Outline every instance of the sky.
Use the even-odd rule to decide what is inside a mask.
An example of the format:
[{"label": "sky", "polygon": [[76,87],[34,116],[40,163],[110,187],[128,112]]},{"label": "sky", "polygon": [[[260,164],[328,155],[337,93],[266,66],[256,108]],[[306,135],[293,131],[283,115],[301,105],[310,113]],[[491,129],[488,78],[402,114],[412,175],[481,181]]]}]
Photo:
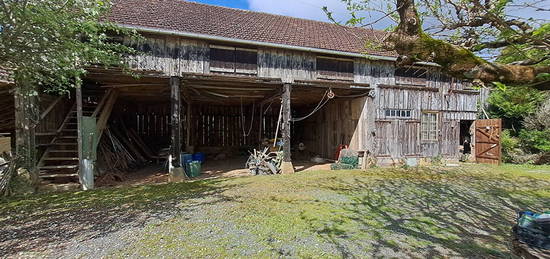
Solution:
[{"label": "sky", "polygon": [[[327,6],[337,21],[346,21],[351,16],[346,9],[346,5],[340,0],[188,0],[192,1],[235,8],[251,10],[296,17],[315,20],[330,22],[322,9],[323,6]],[[526,18],[548,19],[549,12],[535,12],[531,9],[519,8],[515,11],[512,7],[508,13]],[[386,19],[373,25],[374,29],[384,29],[393,23]],[[368,20],[373,21],[381,17],[381,14],[371,13],[366,13],[362,15],[371,15]],[[369,3],[380,4],[388,2],[381,0],[373,0]],[[550,1],[543,1],[544,8],[550,8]],[[513,3],[520,4],[527,1],[525,0],[514,0]]]},{"label": "sky", "polygon": [[321,8],[326,5],[338,21],[344,21],[349,15],[345,5],[341,0],[190,0],[192,1],[235,8],[251,10],[283,15],[329,22],[328,18]]}]

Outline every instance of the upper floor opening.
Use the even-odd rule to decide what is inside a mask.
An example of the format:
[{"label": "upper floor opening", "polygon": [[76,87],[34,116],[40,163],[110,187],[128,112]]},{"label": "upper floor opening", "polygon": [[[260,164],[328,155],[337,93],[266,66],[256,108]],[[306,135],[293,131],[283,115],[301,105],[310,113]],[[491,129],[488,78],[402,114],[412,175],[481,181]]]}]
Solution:
[{"label": "upper floor opening", "polygon": [[244,74],[253,75],[257,74],[258,66],[258,51],[255,49],[242,48],[216,45],[210,45],[210,72],[237,74]]}]

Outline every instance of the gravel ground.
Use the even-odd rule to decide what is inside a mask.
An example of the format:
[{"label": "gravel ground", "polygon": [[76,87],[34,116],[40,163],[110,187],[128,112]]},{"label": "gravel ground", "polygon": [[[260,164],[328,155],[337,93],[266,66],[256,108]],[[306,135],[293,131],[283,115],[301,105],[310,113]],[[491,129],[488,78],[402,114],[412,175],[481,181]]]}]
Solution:
[{"label": "gravel ground", "polygon": [[286,176],[247,177],[176,184],[103,190],[32,197],[22,200],[10,200],[0,205],[0,256],[8,258],[25,258],[44,257],[48,258],[163,257],[170,258],[193,257],[339,257],[352,258],[377,257],[394,258],[421,257],[496,258],[509,256],[508,248],[509,232],[516,210],[523,209],[542,210],[550,206],[550,175],[538,172],[549,168],[540,168],[532,175],[526,170],[496,169],[492,167],[471,167],[466,169],[409,170],[399,169],[376,169],[372,171],[308,172]]}]

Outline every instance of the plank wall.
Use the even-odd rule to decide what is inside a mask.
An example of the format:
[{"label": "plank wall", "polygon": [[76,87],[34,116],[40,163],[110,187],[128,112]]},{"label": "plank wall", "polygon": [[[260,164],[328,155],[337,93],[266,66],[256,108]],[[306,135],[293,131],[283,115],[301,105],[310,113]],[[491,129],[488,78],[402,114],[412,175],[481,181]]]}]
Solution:
[{"label": "plank wall", "polygon": [[[395,64],[390,61],[377,61],[355,57],[353,82],[370,84],[373,89],[373,96],[355,100],[344,100],[340,105],[330,104],[313,119],[308,121],[316,139],[307,140],[308,144],[325,156],[329,156],[339,144],[346,143],[359,150],[371,151],[379,156],[396,158],[409,156],[424,157],[442,156],[458,157],[460,120],[476,120],[478,111],[479,93],[470,89],[468,83],[445,76],[438,68],[428,67],[425,78],[425,85],[397,85],[395,77]],[[147,35],[147,41],[140,43],[125,41],[143,53],[129,59],[131,66],[138,69],[160,71],[169,76],[180,76],[184,73],[216,73],[209,68],[210,42],[186,39],[169,36],[159,36]],[[315,80],[320,78],[316,69],[317,54],[310,52],[301,52],[279,49],[257,48],[257,72],[246,75],[268,78],[280,78],[284,82],[292,82],[296,80]],[[438,112],[439,127],[438,140],[434,142],[423,142],[419,139],[421,115],[423,111]],[[408,119],[386,117],[386,109],[410,110],[411,115]],[[198,134],[211,134],[199,131],[195,125]],[[227,138],[222,135],[222,146]],[[255,49],[249,46],[233,46]],[[217,112],[212,111],[215,119]],[[409,81],[402,79],[400,83]],[[220,133],[212,132],[215,136]],[[200,144],[211,145],[205,142]]]}]

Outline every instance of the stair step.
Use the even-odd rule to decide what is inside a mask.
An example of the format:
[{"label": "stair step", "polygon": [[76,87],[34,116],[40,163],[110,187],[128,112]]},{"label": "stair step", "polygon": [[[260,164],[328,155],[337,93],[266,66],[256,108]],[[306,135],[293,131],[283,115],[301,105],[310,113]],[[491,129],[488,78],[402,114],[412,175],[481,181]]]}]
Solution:
[{"label": "stair step", "polygon": [[61,169],[74,169],[78,168],[78,165],[61,165],[59,166],[43,166],[39,167],[40,170],[44,170]]},{"label": "stair step", "polygon": [[56,138],[61,139],[77,139],[77,136],[59,136]]},{"label": "stair step", "polygon": [[79,151],[77,150],[49,150],[46,152],[51,153],[76,153]]},{"label": "stair step", "polygon": [[46,161],[77,161],[79,160],[78,157],[49,157],[44,159]]},{"label": "stair step", "polygon": [[53,178],[70,177],[78,177],[78,174],[50,174],[46,175],[41,175],[38,177],[43,178]]}]

